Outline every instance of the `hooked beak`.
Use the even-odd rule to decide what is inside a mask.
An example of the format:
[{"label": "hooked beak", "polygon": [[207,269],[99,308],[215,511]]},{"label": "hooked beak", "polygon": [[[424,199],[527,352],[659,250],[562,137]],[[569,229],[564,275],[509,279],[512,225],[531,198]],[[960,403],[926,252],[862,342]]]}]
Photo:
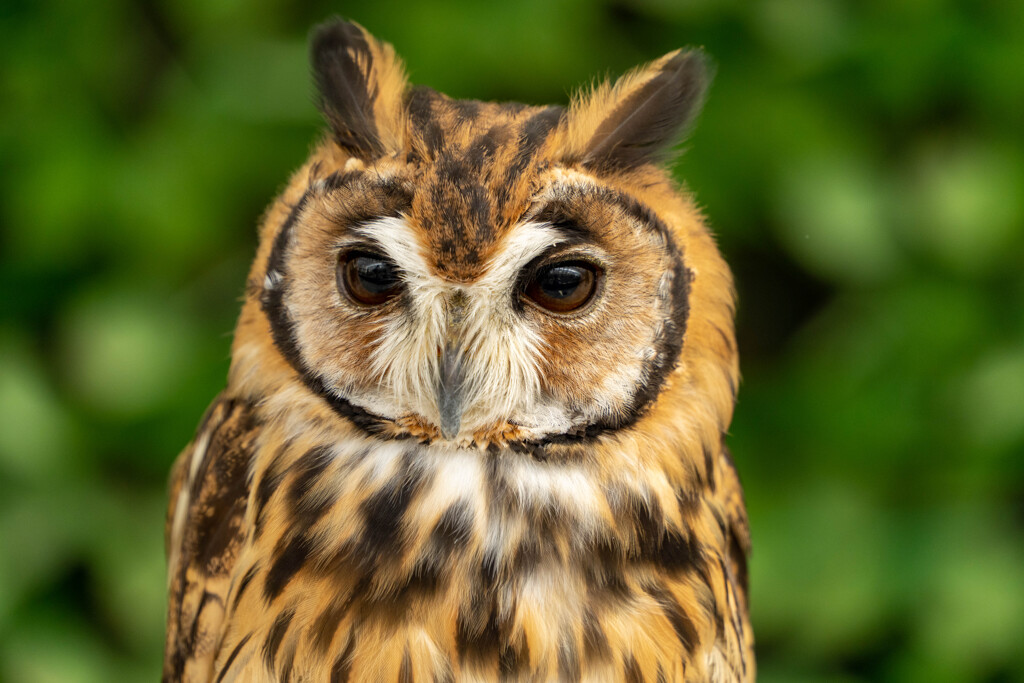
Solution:
[{"label": "hooked beak", "polygon": [[442,435],[446,440],[451,440],[459,433],[463,406],[463,368],[462,355],[456,343],[448,342],[441,354],[439,383],[437,389],[437,399],[440,416],[440,427]]},{"label": "hooked beak", "polygon": [[439,350],[440,356],[440,370],[437,389],[437,404],[440,416],[440,429],[444,439],[452,440],[459,434],[464,405],[464,374],[465,368],[463,352],[461,345],[461,331],[467,311],[467,302],[465,294],[461,291],[455,291],[446,302],[446,336],[444,348]]}]

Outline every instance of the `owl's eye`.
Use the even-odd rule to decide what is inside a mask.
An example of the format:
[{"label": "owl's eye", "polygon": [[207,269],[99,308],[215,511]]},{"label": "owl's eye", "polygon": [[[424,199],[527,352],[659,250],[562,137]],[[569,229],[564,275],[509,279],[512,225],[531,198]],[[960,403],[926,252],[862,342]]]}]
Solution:
[{"label": "owl's eye", "polygon": [[544,309],[557,313],[568,313],[580,308],[591,299],[596,289],[600,273],[594,265],[581,261],[563,261],[544,266],[537,270],[526,286],[524,292],[526,296]]},{"label": "owl's eye", "polygon": [[368,252],[354,251],[343,254],[339,260],[336,273],[338,287],[358,303],[369,305],[380,305],[397,294],[401,286],[401,281],[398,268],[383,256]]}]

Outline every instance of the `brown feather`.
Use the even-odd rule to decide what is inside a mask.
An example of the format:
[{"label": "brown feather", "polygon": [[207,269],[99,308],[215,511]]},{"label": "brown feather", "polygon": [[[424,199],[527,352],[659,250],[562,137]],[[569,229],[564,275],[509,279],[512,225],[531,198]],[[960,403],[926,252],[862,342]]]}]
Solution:
[{"label": "brown feather", "polygon": [[404,72],[391,47],[378,41],[357,24],[336,20],[321,25],[314,29],[311,39],[311,62],[321,110],[331,126],[336,142],[349,153],[365,159],[375,158],[395,147],[401,121],[397,115],[405,88]]},{"label": "brown feather", "polygon": [[710,70],[707,58],[701,51],[676,52],[660,63],[657,72],[644,84],[620,100],[595,131],[586,146],[586,152],[583,162],[585,166],[597,168],[630,168],[648,162],[662,160],[666,151],[676,142],[700,110],[710,78]]}]

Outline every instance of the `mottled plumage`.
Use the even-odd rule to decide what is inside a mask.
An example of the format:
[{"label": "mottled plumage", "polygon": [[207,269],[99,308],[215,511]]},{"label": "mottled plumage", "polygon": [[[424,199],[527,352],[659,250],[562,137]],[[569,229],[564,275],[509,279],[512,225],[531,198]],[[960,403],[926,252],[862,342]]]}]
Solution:
[{"label": "mottled plumage", "polygon": [[749,537],[740,483],[722,439],[731,419],[738,377],[731,277],[694,203],[657,164],[699,110],[707,79],[706,61],[699,52],[675,52],[574,100],[569,108],[459,101],[408,84],[393,50],[350,23],[321,26],[313,36],[313,69],[330,132],[266,214],[235,337],[229,380],[174,469],[168,518],[169,608],[164,681],[750,681],[755,677],[745,580]]}]

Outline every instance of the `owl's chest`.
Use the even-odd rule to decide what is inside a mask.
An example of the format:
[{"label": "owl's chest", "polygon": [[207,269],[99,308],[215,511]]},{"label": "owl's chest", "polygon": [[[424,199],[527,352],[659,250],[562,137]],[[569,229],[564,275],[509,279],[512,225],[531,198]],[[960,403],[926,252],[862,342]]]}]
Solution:
[{"label": "owl's chest", "polygon": [[320,446],[291,442],[254,472],[247,519],[250,529],[239,560],[216,671],[239,645],[246,655],[230,670],[280,678],[323,680],[328,672],[347,680],[497,680],[499,676],[537,680],[620,680],[629,670],[649,674],[638,680],[685,680],[683,662],[694,657],[714,616],[697,606],[713,604],[710,587],[694,573],[671,572],[641,554],[629,537],[631,524],[613,517],[605,484],[587,480],[586,470],[459,450],[445,451],[396,442],[368,445],[360,440],[347,445]]}]

